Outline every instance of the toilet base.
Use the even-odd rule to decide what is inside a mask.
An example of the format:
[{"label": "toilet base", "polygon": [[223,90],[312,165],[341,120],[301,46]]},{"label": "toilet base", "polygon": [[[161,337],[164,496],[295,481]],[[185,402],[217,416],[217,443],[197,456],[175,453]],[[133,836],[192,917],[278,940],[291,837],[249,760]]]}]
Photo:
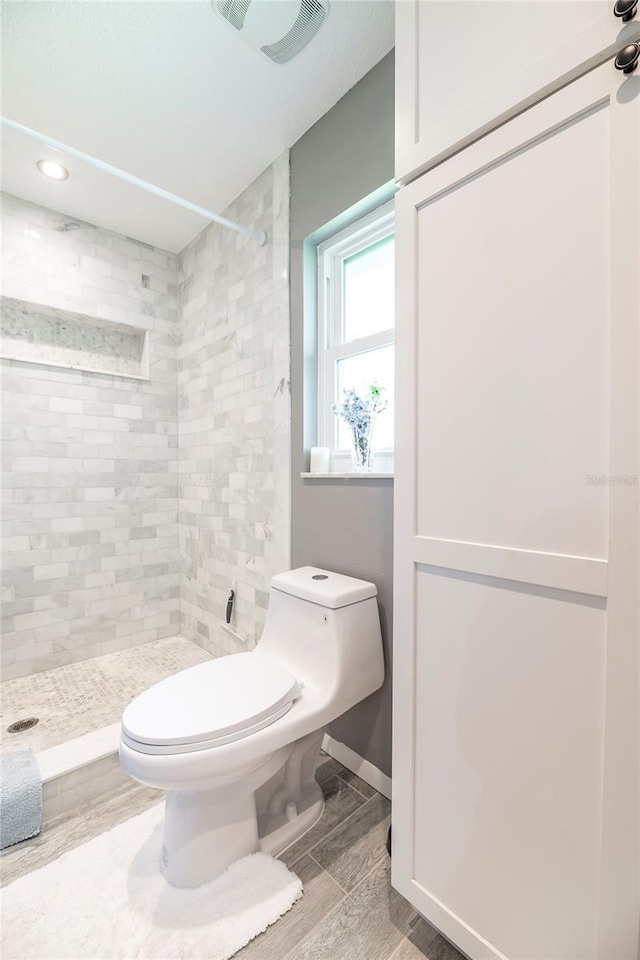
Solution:
[{"label": "toilet base", "polygon": [[307,785],[306,796],[297,803],[295,815],[289,818],[287,815],[266,819],[259,817],[259,849],[273,856],[278,856],[291,846],[316,824],[322,815],[324,808],[324,797],[318,784],[315,782]]},{"label": "toilet base", "polygon": [[172,791],[166,795],[164,829],[161,862],[161,870],[170,885],[177,887],[192,888],[208,882],[226,869],[236,860],[258,850],[258,840],[255,794],[236,796],[227,790],[227,796],[222,800],[219,791],[187,792]]},{"label": "toilet base", "polygon": [[169,791],[166,796],[161,870],[170,885],[187,888],[197,887],[212,880],[239,858],[260,850],[276,857],[294,843],[316,823],[324,810],[324,797],[314,775],[323,737],[322,728],[279,750],[256,767],[250,767],[232,779],[207,790]]},{"label": "toilet base", "polygon": [[169,885],[182,888],[193,888],[211,881],[238,859],[258,851],[277,856],[301,838],[321,818],[324,808],[324,797],[315,779],[299,797],[297,804],[290,803],[284,815],[258,819],[256,811],[256,797],[254,793],[238,795],[227,790],[224,800],[218,791],[186,792],[169,792],[166,797],[161,869]]}]

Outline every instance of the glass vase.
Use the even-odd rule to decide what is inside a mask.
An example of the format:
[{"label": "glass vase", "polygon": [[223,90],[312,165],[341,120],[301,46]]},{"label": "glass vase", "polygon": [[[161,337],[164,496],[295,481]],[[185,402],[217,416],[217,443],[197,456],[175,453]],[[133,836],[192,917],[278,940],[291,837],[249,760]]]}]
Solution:
[{"label": "glass vase", "polygon": [[373,421],[367,427],[351,427],[351,452],[353,472],[371,472],[372,468],[373,445],[372,447]]}]

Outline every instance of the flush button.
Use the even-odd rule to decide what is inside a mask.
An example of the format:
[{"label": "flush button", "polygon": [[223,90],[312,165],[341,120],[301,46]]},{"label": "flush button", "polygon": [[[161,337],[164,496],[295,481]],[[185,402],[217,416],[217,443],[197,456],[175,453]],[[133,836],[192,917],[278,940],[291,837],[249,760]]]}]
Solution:
[{"label": "flush button", "polygon": [[317,575],[313,575],[312,578],[314,580],[324,580],[328,579],[328,575],[323,575],[319,574]]}]

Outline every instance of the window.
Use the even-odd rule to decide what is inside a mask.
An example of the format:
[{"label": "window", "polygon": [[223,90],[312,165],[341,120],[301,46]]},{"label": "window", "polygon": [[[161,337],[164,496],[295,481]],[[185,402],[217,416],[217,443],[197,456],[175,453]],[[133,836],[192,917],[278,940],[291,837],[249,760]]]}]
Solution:
[{"label": "window", "polygon": [[344,388],[353,388],[364,393],[373,383],[382,388],[387,407],[377,418],[373,440],[375,454],[374,469],[382,472],[393,471],[394,419],[394,262],[395,246],[393,201],[318,246],[318,434],[319,444],[332,450],[332,469],[337,472],[348,472],[350,463],[350,440],[348,427],[333,413],[332,404],[342,399]]}]

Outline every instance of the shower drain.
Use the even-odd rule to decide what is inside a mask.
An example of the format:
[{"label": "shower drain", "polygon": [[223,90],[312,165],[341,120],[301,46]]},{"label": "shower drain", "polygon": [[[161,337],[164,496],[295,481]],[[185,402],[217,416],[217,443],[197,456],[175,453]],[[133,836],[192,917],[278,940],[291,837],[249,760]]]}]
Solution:
[{"label": "shower drain", "polygon": [[31,729],[39,723],[39,718],[32,717],[19,720],[11,724],[7,729],[7,733],[19,733]]}]

